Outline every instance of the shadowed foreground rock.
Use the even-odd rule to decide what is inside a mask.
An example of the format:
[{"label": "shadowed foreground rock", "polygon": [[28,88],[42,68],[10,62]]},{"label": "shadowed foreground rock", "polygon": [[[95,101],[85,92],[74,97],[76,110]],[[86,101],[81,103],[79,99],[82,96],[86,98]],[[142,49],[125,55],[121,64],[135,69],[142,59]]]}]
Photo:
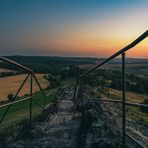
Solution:
[{"label": "shadowed foreground rock", "polygon": [[[72,100],[73,92],[73,88],[67,88],[56,108],[55,112],[50,113],[50,119],[46,122],[38,122],[33,125],[33,129],[28,133],[23,136],[17,141],[9,144],[8,147],[13,148],[60,148],[116,148],[122,148],[121,142],[122,144],[121,137],[122,133],[121,132],[121,123],[119,119],[120,113],[118,113],[114,110],[107,104],[100,103],[95,99],[85,99],[77,108],[74,112],[74,106]],[[135,145],[131,147],[136,147]]]},{"label": "shadowed foreground rock", "polygon": [[18,141],[12,144],[13,143],[9,144],[9,146],[7,147],[16,148],[60,148],[58,147],[65,148],[73,148],[75,144],[75,142],[78,126],[79,126],[77,118],[74,118],[73,115],[73,105],[72,98],[73,94],[71,90],[72,89],[67,89],[68,93],[65,92],[62,98],[58,104],[56,112],[52,112],[48,121],[46,122],[39,122],[34,124],[32,130],[24,136]]},{"label": "shadowed foreground rock", "polygon": [[83,106],[81,106],[80,104],[79,109],[82,113],[81,122],[78,130],[77,139],[77,148],[104,148],[108,147],[113,148],[120,148],[121,146],[121,133],[114,127],[117,127],[118,126],[115,120],[113,115],[110,114],[112,113],[104,109],[104,107],[99,103],[95,100],[91,101],[86,100],[88,101],[83,102]]}]

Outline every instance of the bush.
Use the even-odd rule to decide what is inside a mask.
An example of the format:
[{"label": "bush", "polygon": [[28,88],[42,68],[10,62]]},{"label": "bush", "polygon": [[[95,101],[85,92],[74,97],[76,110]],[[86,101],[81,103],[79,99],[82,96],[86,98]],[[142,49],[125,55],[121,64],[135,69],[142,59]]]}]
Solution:
[{"label": "bush", "polygon": [[59,86],[60,86],[61,82],[61,76],[59,75],[56,76],[50,75],[49,74],[47,79],[49,82],[49,87],[48,85],[47,89],[55,88]]},{"label": "bush", "polygon": [[15,98],[14,98],[13,94],[8,94],[8,100],[10,101],[14,101]]}]

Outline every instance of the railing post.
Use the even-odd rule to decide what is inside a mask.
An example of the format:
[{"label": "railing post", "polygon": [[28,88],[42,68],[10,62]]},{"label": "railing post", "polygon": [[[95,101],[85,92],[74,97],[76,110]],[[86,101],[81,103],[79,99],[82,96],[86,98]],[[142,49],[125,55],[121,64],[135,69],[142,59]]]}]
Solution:
[{"label": "railing post", "polygon": [[126,139],[125,141],[126,135],[126,130],[125,132],[126,128],[126,122],[125,107],[125,100],[126,86],[126,80],[125,65],[125,53],[122,53],[122,144],[123,148],[127,147],[126,146]]},{"label": "railing post", "polygon": [[76,103],[77,91],[78,87],[79,79],[77,79],[76,84],[74,90],[74,95],[73,99],[74,105]]},{"label": "railing post", "polygon": [[32,100],[33,86],[33,74],[31,74],[30,88],[30,115],[29,124],[31,128],[32,115]]},{"label": "railing post", "polygon": [[77,79],[74,90],[74,100],[76,98],[76,94],[78,83],[78,79]]},{"label": "railing post", "polygon": [[80,103],[82,100],[82,79],[81,77],[79,84],[80,89],[79,90],[78,95],[79,93],[79,97],[80,101],[79,99]]},{"label": "railing post", "polygon": [[83,100],[84,102],[83,97],[83,88],[82,87],[83,79],[81,77],[80,82],[80,98],[82,102],[82,107],[84,104],[84,103]]}]

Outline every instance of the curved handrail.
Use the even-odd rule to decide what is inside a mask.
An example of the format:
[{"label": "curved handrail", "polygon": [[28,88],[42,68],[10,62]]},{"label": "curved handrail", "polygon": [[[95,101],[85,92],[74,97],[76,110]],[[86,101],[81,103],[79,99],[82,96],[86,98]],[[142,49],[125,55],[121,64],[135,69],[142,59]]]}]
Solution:
[{"label": "curved handrail", "polygon": [[103,65],[109,61],[113,59],[123,53],[137,45],[137,44],[143,40],[147,37],[148,37],[148,30],[146,31],[135,40],[131,43],[117,52],[105,60],[99,64],[90,69],[78,77],[78,79],[79,79],[91,72],[97,68]]},{"label": "curved handrail", "polygon": [[[130,49],[135,46],[147,37],[148,37],[148,30],[144,32],[144,33],[131,43],[114,54],[99,64],[98,64],[92,68],[88,70],[84,73],[80,75],[77,79],[75,87],[74,96],[74,100],[75,108],[77,102],[79,90],[79,86],[81,86],[81,79],[88,74],[96,69],[100,67],[106,63],[120,55],[122,55],[122,100],[116,101],[118,100],[110,100],[108,101],[110,102],[121,103],[122,105],[122,140],[123,140],[122,144],[124,148],[126,147],[126,143],[125,138],[127,134],[126,133],[126,118],[125,111],[126,113],[125,106],[126,105],[135,106],[139,106],[148,107],[148,105],[144,104],[142,104],[126,102],[125,98],[126,86],[126,82],[125,65],[125,52],[129,50]],[[141,147],[143,148],[145,147],[138,143],[137,141],[134,137],[130,137],[131,140]],[[102,100],[102,99],[98,101],[107,101],[109,100]],[[82,97],[81,99],[83,100]]]},{"label": "curved handrail", "polygon": [[37,81],[37,85],[38,85],[40,90],[44,96],[45,96],[45,95],[41,86],[39,82],[38,81],[38,80],[35,75],[34,71],[25,66],[14,61],[6,58],[4,57],[0,57],[0,61],[6,62],[10,64],[18,67],[23,69],[24,70],[28,71],[29,73],[33,74],[33,78],[34,76],[36,83]]},{"label": "curved handrail", "polygon": [[24,70],[25,70],[31,73],[35,73],[30,69],[28,68],[23,65],[20,64],[16,62],[11,60],[4,57],[0,57],[0,61],[2,61],[10,64],[18,67],[23,69]]},{"label": "curved handrail", "polygon": [[[10,103],[7,103],[3,105],[0,105],[0,108],[7,107],[7,108],[2,117],[0,120],[0,124],[1,123],[9,110],[11,106],[12,105],[22,101],[30,99],[30,123],[31,125],[32,109],[32,100],[33,88],[32,90],[33,84],[33,78],[34,78],[44,98],[44,102],[43,111],[45,107],[45,94],[36,76],[35,75],[34,71],[25,66],[14,61],[6,58],[4,57],[0,57],[0,61],[2,61],[18,67],[28,72],[28,75],[27,76],[19,88],[17,92],[14,97],[14,101]],[[30,75],[31,75],[30,90],[30,96],[26,98],[19,100],[15,100],[17,97],[19,93],[23,87]],[[41,105],[40,106],[41,108]]]},{"label": "curved handrail", "polygon": [[78,76],[75,87],[74,95],[73,99],[74,98],[75,101],[77,97],[77,95],[78,87],[80,79],[84,77],[86,75],[93,71],[99,67],[100,67],[111,60],[115,58],[121,54],[125,53],[125,52],[135,46],[147,37],[148,37],[148,30],[147,30],[135,40],[131,43],[114,54],[99,64],[96,65],[79,76]]},{"label": "curved handrail", "polygon": [[14,61],[4,57],[0,56],[0,61],[2,61],[10,64],[18,67],[30,73],[30,75],[31,73],[37,83],[38,86],[44,97],[45,95],[45,93],[44,93],[42,88],[36,76],[35,75],[34,71],[27,67]]}]

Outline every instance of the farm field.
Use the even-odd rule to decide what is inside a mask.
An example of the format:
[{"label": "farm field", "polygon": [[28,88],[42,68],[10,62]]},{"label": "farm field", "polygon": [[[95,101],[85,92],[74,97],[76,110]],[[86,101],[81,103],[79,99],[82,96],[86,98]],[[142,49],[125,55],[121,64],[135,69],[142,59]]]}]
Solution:
[{"label": "farm field", "polygon": [[[19,88],[22,82],[23,82],[27,75],[26,74],[22,74],[20,75],[12,76],[1,78],[0,79],[0,101],[4,100],[8,100],[7,99],[8,94],[15,94]],[[30,80],[29,77],[23,88],[20,92],[18,96],[22,96],[29,93],[30,87]],[[36,74],[37,78],[40,83],[42,87],[42,88],[46,88],[48,86],[49,82],[45,79],[43,78],[44,74]],[[33,81],[33,92],[38,91],[39,89],[35,81]]]},{"label": "farm field", "polygon": [[14,72],[15,71],[3,68],[0,68],[0,73],[3,72],[12,72],[10,71]]},{"label": "farm field", "polygon": [[[21,102],[15,104],[11,106],[2,123],[1,122],[0,134],[3,138],[4,136],[6,141],[12,139],[13,136],[16,136],[22,127],[23,124],[23,126],[28,125],[29,121],[29,100]],[[42,114],[41,114],[43,110],[42,111],[41,105],[43,108],[44,103],[43,96],[41,92],[40,91],[38,92],[33,94],[32,107],[32,121],[34,121],[39,120]],[[45,105],[49,104],[50,102],[51,104],[54,99],[55,95],[57,94],[58,88],[53,88],[55,89],[50,89],[50,91],[46,89],[44,92],[46,94],[45,99]],[[7,107],[0,109],[0,118],[2,117],[5,112],[7,108]]]}]

